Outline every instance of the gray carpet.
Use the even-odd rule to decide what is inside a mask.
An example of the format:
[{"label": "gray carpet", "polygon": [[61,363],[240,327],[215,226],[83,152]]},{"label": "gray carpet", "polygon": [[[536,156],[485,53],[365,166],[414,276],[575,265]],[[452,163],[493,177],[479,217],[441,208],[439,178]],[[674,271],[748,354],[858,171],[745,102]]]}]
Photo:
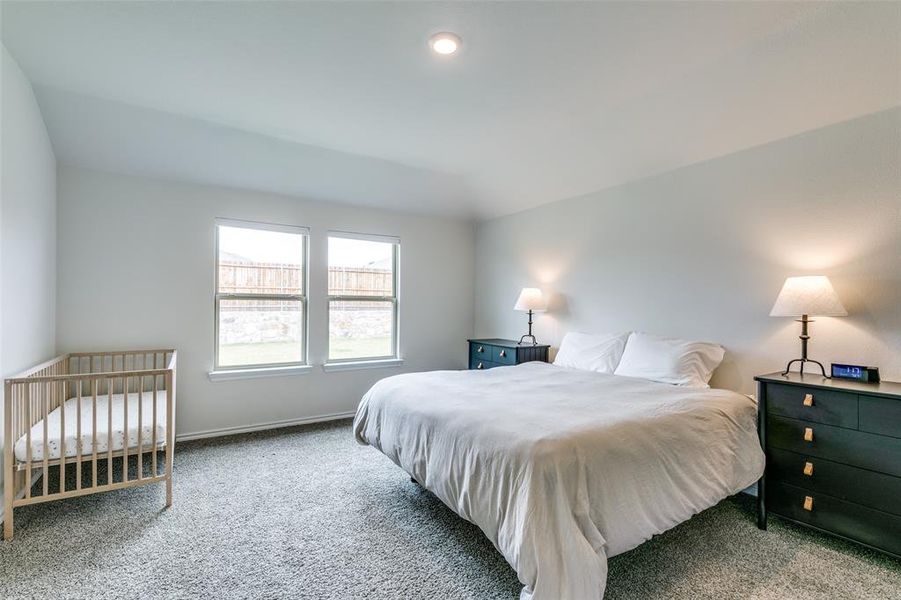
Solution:
[{"label": "gray carpet", "polygon": [[[516,598],[521,587],[511,569],[478,529],[460,519],[375,450],[354,444],[347,421],[179,445],[176,452],[175,505],[162,511],[164,492],[160,485],[36,506],[17,511],[16,539],[0,545],[0,598],[308,598],[471,599]],[[751,502],[730,499],[633,551],[611,560],[607,598],[786,598],[901,598],[901,562],[774,520],[766,533],[755,529]]]}]

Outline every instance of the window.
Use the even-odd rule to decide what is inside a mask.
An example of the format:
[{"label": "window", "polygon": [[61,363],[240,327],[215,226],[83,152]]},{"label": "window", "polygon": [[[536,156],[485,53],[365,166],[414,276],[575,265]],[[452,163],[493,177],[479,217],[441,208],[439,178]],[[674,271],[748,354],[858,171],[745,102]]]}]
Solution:
[{"label": "window", "polygon": [[397,358],[397,323],[398,308],[397,293],[399,240],[394,238],[337,233],[332,232],[328,240],[328,313],[329,335],[328,362]]},{"label": "window", "polygon": [[215,311],[216,326],[215,369],[222,369],[298,365],[306,362],[306,316],[307,228],[220,220],[216,223],[216,253],[217,257]]}]

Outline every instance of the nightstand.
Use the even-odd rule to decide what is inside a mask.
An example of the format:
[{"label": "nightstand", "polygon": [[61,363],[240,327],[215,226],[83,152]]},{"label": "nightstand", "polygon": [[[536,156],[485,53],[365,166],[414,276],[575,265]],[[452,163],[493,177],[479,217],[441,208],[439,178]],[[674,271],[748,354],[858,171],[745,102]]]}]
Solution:
[{"label": "nightstand", "polygon": [[531,361],[537,361],[548,362],[548,355],[549,345],[536,345],[526,344],[520,345],[516,340],[496,339],[469,339],[469,369],[489,369],[494,367],[515,365]]},{"label": "nightstand", "polygon": [[766,529],[767,513],[901,557],[901,383],[886,382],[870,384],[826,378],[816,375],[791,372],[784,376],[778,373],[758,376],[759,428],[761,443],[766,455],[766,470],[758,488],[758,527]]}]

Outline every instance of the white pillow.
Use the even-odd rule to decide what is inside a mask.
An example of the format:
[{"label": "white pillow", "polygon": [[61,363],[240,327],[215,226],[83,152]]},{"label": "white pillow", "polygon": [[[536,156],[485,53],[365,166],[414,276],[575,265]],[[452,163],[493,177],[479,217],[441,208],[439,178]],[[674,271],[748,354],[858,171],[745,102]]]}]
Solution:
[{"label": "white pillow", "polygon": [[635,377],[682,386],[708,388],[708,383],[714,371],[723,360],[725,350],[717,344],[665,338],[645,333],[633,332],[629,337],[621,360],[615,371],[616,375]]},{"label": "white pillow", "polygon": [[590,334],[570,332],[565,335],[554,361],[557,366],[586,370],[612,374],[618,365],[626,345],[628,333],[612,334]]}]

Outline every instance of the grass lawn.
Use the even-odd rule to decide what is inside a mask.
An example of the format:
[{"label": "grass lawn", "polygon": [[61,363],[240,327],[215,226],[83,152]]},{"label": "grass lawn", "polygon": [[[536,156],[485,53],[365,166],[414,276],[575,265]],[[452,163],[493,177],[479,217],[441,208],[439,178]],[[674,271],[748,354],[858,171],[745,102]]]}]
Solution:
[{"label": "grass lawn", "polygon": [[[299,344],[291,342],[226,344],[219,347],[219,361],[221,366],[258,364],[271,364],[300,361],[301,353]],[[391,355],[391,337],[358,339],[336,338],[330,338],[330,360],[336,360]]]},{"label": "grass lawn", "polygon": [[391,337],[382,337],[378,338],[367,338],[354,340],[345,338],[330,338],[329,345],[329,359],[333,360],[385,356],[393,354],[391,347]]}]

